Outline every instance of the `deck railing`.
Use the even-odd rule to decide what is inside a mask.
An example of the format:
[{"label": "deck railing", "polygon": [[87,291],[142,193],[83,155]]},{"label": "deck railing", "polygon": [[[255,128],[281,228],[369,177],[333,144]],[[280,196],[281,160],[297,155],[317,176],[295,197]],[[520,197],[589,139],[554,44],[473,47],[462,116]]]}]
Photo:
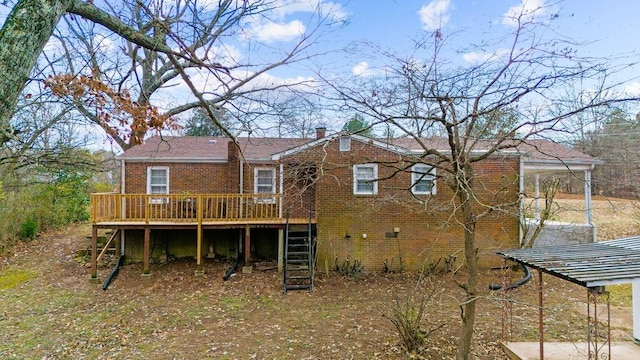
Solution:
[{"label": "deck railing", "polygon": [[282,207],[281,195],[276,194],[137,194],[100,193],[90,195],[91,210],[90,215],[92,223],[103,222],[204,222],[227,221],[249,221],[275,219],[282,217],[281,205]]}]

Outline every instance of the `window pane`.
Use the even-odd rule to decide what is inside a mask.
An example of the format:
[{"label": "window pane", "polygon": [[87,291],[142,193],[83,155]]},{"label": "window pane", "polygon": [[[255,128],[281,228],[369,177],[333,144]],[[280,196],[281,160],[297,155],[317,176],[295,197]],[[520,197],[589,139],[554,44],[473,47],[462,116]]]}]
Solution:
[{"label": "window pane", "polygon": [[255,173],[256,178],[255,179],[255,193],[275,193],[275,169],[257,169]]},{"label": "window pane", "polygon": [[414,165],[412,172],[412,191],[415,193],[420,193],[425,194],[432,193],[434,185],[434,179],[433,168],[429,166],[425,165]]},{"label": "window pane", "polygon": [[358,179],[357,186],[357,192],[365,192],[369,193],[373,192],[373,184],[371,181],[359,180]]},{"label": "window pane", "polygon": [[339,141],[340,141],[339,145],[340,149],[340,151],[350,151],[351,145],[351,138],[348,136],[341,136]]},{"label": "window pane", "polygon": [[373,179],[373,168],[371,167],[359,167],[356,169],[356,173],[357,179]]},{"label": "window pane", "polygon": [[166,194],[166,187],[164,186],[153,186],[153,184],[150,188],[151,192],[151,194]]},{"label": "window pane", "polygon": [[372,164],[367,165],[358,165],[354,166],[354,192],[358,194],[377,194],[376,169],[376,165]]},{"label": "window pane", "polygon": [[417,192],[423,193],[424,192],[431,192],[431,190],[432,186],[431,181],[425,180],[421,180],[414,185],[414,191]]},{"label": "window pane", "polygon": [[164,168],[150,168],[148,174],[148,193],[153,194],[168,194],[168,169]]},{"label": "window pane", "polygon": [[161,184],[166,184],[166,171],[164,170],[160,170],[152,169],[150,173],[150,182],[152,185]]}]

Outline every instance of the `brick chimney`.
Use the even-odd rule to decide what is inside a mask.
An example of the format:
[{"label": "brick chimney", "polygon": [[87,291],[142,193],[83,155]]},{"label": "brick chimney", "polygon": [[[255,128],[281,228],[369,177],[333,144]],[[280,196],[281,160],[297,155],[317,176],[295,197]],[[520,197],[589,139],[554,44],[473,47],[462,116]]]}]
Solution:
[{"label": "brick chimney", "polygon": [[316,130],[316,139],[320,139],[325,137],[326,133],[326,127],[318,127],[314,130]]}]

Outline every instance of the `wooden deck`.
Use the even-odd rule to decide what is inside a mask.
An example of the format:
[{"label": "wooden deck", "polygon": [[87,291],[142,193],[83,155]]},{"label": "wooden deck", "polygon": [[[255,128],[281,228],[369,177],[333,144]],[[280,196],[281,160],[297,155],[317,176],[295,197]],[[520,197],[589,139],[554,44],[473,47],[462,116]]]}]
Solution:
[{"label": "wooden deck", "polygon": [[[234,228],[243,227],[247,225],[254,227],[281,227],[285,225],[287,220],[286,218],[276,218],[274,219],[233,220],[225,220],[203,221],[199,223],[196,221],[159,221],[155,220],[145,221],[118,221],[120,220],[93,222],[92,224],[100,228],[111,228],[115,227],[126,228],[141,228],[145,226],[150,226],[158,228],[162,227],[167,228],[191,228],[199,225],[206,229],[225,228]],[[300,224],[305,225],[309,223],[310,218],[289,218],[289,224]],[[311,223],[315,225],[316,219],[311,217]]]},{"label": "wooden deck", "polygon": [[283,197],[279,194],[166,194],[159,195],[103,193],[90,195],[91,210],[90,215],[91,222],[95,224],[100,223],[175,223],[202,223],[211,224],[225,222],[245,223],[249,222],[254,223],[267,221],[278,222],[285,218],[283,211]]},{"label": "wooden deck", "polygon": [[[135,194],[102,193],[90,195],[90,220],[93,226],[92,237],[92,256],[91,278],[97,278],[97,229],[102,228],[127,229],[144,229],[144,272],[149,273],[149,229],[197,229],[197,264],[200,265],[202,254],[202,229],[245,228],[245,248],[249,247],[250,228],[271,227],[283,229],[287,221],[286,213],[283,208],[283,196],[278,194]],[[295,213],[289,219],[289,224],[316,224],[316,218],[309,218],[309,214]],[[245,252],[245,260],[248,260],[249,253]]]}]

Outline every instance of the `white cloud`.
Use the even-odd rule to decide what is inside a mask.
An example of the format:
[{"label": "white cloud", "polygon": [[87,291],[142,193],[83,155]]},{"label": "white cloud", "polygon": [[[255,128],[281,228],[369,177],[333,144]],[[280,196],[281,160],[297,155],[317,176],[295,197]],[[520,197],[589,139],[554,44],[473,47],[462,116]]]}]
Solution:
[{"label": "white cloud", "polygon": [[509,50],[503,48],[495,51],[491,53],[487,52],[481,52],[475,51],[462,54],[462,57],[465,62],[472,64],[479,64],[485,62],[495,61],[499,59],[504,55],[508,54]]},{"label": "white cloud", "polygon": [[519,23],[527,22],[531,22],[538,18],[547,14],[548,10],[546,7],[545,0],[521,0],[520,4],[509,8],[503,16],[502,23],[506,25],[515,26],[519,26]]},{"label": "white cloud", "polygon": [[422,7],[418,12],[421,21],[425,30],[430,31],[434,31],[443,27],[448,22],[450,17],[448,13],[450,2],[450,0],[435,0],[430,3]]},{"label": "white cloud", "polygon": [[305,17],[309,16],[304,14],[311,14],[325,20],[329,23],[341,23],[347,19],[348,14],[341,5],[333,2],[328,2],[321,0],[275,0],[269,4],[269,10],[244,19],[249,26],[245,36],[249,39],[253,39],[265,42],[290,41],[295,39],[304,33],[307,29],[303,21],[296,19],[297,15]]},{"label": "white cloud", "polygon": [[359,63],[352,68],[352,73],[357,76],[365,76],[370,73],[369,67],[368,63],[363,61]]},{"label": "white cloud", "polygon": [[[207,53],[206,58],[210,63],[214,63],[222,65],[228,67],[232,67],[237,66],[239,62],[243,59],[243,55],[240,49],[232,45],[226,44],[219,44],[211,48]],[[199,58],[205,58],[204,53],[201,48],[196,54]]]},{"label": "white cloud", "polygon": [[96,40],[94,40],[98,47],[104,51],[113,51],[117,50],[116,46],[111,39],[102,34],[96,34],[95,39]]},{"label": "white cloud", "polygon": [[624,94],[628,96],[640,96],[640,82],[632,82],[624,87]]},{"label": "white cloud", "polygon": [[346,19],[348,14],[347,13],[342,5],[331,1],[315,0],[276,0],[273,4],[274,10],[273,12],[282,20],[288,15],[300,12],[305,13],[319,12],[319,15],[326,16],[332,20],[337,21],[341,21]]},{"label": "white cloud", "polygon": [[254,25],[251,30],[250,38],[265,42],[285,41],[290,41],[299,37],[307,30],[305,26],[300,20],[294,20],[287,23],[266,22],[261,24]]},{"label": "white cloud", "polygon": [[46,44],[45,45],[43,51],[46,53],[52,53],[57,50],[62,49],[62,44],[58,38],[54,37],[50,37]]}]

